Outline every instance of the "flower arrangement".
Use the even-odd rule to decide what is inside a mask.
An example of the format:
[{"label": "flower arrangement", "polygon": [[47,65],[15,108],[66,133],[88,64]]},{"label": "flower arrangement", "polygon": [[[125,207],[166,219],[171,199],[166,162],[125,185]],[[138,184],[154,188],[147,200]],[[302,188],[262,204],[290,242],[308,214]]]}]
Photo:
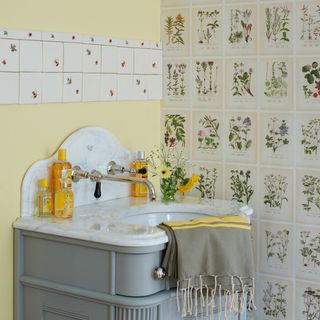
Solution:
[{"label": "flower arrangement", "polygon": [[150,153],[150,155],[147,160],[151,169],[149,169],[153,176],[159,176],[160,180],[160,189],[164,200],[174,200],[176,195],[177,191],[184,193],[188,191],[198,182],[199,176],[196,174],[192,174],[190,178],[185,177],[187,176],[186,167],[186,161],[183,155],[183,150],[175,148],[176,147],[170,148],[161,143],[160,147]]}]

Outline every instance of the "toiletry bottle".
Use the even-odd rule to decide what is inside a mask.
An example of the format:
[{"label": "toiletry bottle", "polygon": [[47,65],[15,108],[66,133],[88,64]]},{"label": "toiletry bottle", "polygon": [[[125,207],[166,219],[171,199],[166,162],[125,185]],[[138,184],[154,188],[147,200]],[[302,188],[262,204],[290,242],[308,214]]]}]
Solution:
[{"label": "toiletry bottle", "polygon": [[47,178],[43,178],[38,180],[38,188],[37,192],[35,196],[35,215],[39,217],[47,217],[51,216],[52,212],[52,193],[49,191],[48,186],[48,180]]},{"label": "toiletry bottle", "polygon": [[49,189],[52,193],[53,205],[53,211],[55,202],[54,200],[55,194],[57,191],[61,189],[61,183],[63,178],[66,177],[68,171],[70,171],[72,167],[71,163],[66,160],[66,149],[59,149],[58,152],[58,160],[54,161],[49,167]]},{"label": "toiletry bottle", "polygon": [[55,198],[54,213],[55,217],[62,218],[71,218],[73,214],[74,204],[74,197],[72,189],[72,182],[71,177],[68,173],[67,176],[63,177],[59,185],[61,186],[60,189],[55,192]]},{"label": "toiletry bottle", "polygon": [[[137,159],[132,163],[131,168],[136,170],[137,171],[142,169],[146,169],[144,170],[145,172],[143,173],[139,173],[133,174],[134,177],[146,179],[148,178],[148,164],[145,158],[145,154],[144,151],[138,151],[137,154]],[[143,184],[138,183],[140,184],[132,184],[131,187],[131,195],[134,197],[146,197],[147,195],[147,187]]]}]

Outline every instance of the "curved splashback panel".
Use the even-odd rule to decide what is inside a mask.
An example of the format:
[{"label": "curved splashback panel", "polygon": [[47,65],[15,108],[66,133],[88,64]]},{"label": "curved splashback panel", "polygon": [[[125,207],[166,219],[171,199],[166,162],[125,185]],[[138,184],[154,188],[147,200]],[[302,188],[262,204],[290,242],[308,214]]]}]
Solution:
[{"label": "curved splashback panel", "polygon": [[[73,166],[78,165],[84,170],[89,171],[96,169],[103,173],[106,173],[108,161],[113,160],[122,165],[127,166],[133,159],[134,153],[123,148],[117,138],[111,133],[105,129],[94,127],[85,127],[71,134],[59,147],[67,149],[67,159],[71,162]],[[103,181],[101,189],[102,193],[101,199],[97,200],[93,197],[95,185],[92,181],[83,180],[73,184],[73,189],[75,197],[75,207],[82,205],[129,196],[129,185],[123,183]],[[50,158],[36,162],[28,169],[23,180],[21,194],[21,216],[32,216],[34,212],[34,197],[37,187],[37,183],[38,179],[48,176],[48,167],[53,160],[57,158],[57,153]]]}]

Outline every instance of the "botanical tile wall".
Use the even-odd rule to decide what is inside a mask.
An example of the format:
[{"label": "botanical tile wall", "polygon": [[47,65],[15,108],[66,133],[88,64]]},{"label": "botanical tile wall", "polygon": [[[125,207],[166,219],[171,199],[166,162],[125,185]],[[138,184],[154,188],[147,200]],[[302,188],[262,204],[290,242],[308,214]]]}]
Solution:
[{"label": "botanical tile wall", "polygon": [[255,213],[253,222],[258,284],[257,291],[257,312],[249,316],[258,319],[292,319],[303,320],[320,319],[320,1],[192,0],[163,0],[161,25],[164,54],[163,63],[163,81],[162,140],[168,145],[185,147],[185,152],[192,166],[190,170],[200,172],[200,182],[192,193],[207,198],[219,198],[234,199],[254,207]]},{"label": "botanical tile wall", "polygon": [[160,100],[162,95],[162,56],[161,43],[139,40],[121,40],[106,36],[99,36],[25,30],[0,29],[0,104],[25,104],[100,101],[123,100]]}]

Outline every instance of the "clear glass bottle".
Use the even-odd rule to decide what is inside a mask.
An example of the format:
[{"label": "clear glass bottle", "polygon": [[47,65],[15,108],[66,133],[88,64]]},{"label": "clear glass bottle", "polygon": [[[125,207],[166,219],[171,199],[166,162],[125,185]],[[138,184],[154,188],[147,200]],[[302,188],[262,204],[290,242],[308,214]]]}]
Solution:
[{"label": "clear glass bottle", "polygon": [[[142,174],[140,173],[133,174],[134,177],[146,179],[148,178],[148,164],[146,159],[145,158],[145,152],[143,151],[138,151],[137,154],[137,159],[132,163],[131,168],[137,170],[145,168],[145,173]],[[132,184],[131,187],[131,196],[136,197],[147,197],[148,191],[147,187],[143,184]]]},{"label": "clear glass bottle", "polygon": [[39,179],[38,184],[38,188],[37,192],[35,196],[35,215],[39,217],[50,217],[52,214],[52,203],[53,205],[52,198],[52,193],[49,191],[48,186],[48,179],[46,178],[42,178],[44,179]]},{"label": "clear glass bottle", "polygon": [[74,204],[74,195],[72,189],[72,180],[68,177],[61,179],[62,180],[60,184],[61,186],[60,190],[56,191],[55,196],[54,215],[58,218],[70,218],[73,216]]}]

